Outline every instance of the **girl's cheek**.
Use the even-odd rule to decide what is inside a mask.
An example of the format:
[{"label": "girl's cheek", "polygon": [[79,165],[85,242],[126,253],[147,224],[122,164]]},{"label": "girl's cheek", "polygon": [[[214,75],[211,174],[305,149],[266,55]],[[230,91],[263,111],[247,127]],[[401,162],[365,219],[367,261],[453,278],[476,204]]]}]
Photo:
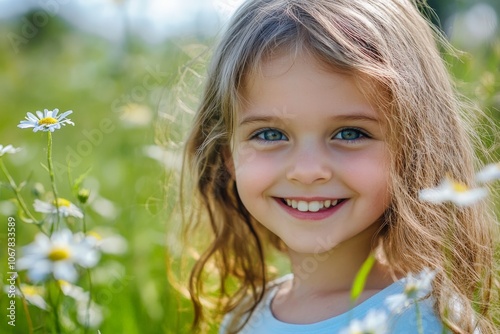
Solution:
[{"label": "girl's cheek", "polygon": [[239,148],[234,160],[235,172],[236,177],[243,176],[253,179],[257,177],[262,178],[266,178],[278,171],[279,167],[279,159],[272,154],[259,151],[249,145],[245,145]]},{"label": "girl's cheek", "polygon": [[255,160],[257,156],[257,151],[251,144],[247,142],[243,142],[238,145],[235,152],[233,152],[233,156],[235,160],[235,165],[243,165],[248,164]]}]

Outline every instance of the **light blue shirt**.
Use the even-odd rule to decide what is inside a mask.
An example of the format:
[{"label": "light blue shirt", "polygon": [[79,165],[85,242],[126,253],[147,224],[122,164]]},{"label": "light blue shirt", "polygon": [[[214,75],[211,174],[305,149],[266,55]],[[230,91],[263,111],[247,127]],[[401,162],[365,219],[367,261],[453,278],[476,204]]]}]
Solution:
[{"label": "light blue shirt", "polygon": [[[335,334],[348,327],[351,320],[356,319],[361,320],[365,318],[369,311],[373,309],[385,311],[388,315],[388,333],[407,334],[419,334],[417,323],[417,312],[415,304],[411,305],[398,314],[392,314],[385,303],[385,299],[389,296],[404,292],[404,283],[400,281],[394,283],[359,304],[347,312],[322,321],[311,324],[292,324],[283,322],[275,318],[271,310],[271,302],[278,290],[281,283],[287,280],[292,279],[293,275],[287,275],[271,283],[263,299],[257,307],[251,318],[242,330],[240,334],[328,334]],[[434,312],[433,307],[433,301],[430,297],[426,299],[418,302],[422,322],[423,332],[426,334],[439,334],[443,333],[443,326],[441,322]],[[231,313],[226,315],[221,326],[219,333],[223,334],[227,333],[226,328],[235,315]],[[240,321],[243,322],[244,316]]]}]

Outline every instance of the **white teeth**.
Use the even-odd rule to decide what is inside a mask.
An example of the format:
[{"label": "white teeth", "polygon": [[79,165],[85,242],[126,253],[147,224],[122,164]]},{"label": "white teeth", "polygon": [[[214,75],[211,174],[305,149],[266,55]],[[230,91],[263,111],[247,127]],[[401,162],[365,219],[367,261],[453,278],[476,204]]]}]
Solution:
[{"label": "white teeth", "polygon": [[316,212],[323,208],[328,208],[332,206],[334,206],[338,204],[338,200],[313,201],[309,202],[305,201],[299,201],[295,200],[285,199],[287,205],[302,212]]},{"label": "white teeth", "polygon": [[316,212],[319,211],[320,207],[320,202],[316,201],[315,201],[308,203],[308,210],[312,212]]},{"label": "white teeth", "polygon": [[304,201],[298,201],[298,205],[297,209],[300,211],[304,212],[308,211],[308,203]]}]

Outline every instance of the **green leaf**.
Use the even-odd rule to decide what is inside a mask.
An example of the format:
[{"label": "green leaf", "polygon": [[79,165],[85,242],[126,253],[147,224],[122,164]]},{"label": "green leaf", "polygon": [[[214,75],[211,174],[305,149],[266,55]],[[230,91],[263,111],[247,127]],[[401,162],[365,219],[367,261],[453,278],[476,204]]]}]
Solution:
[{"label": "green leaf", "polygon": [[[72,187],[72,189],[74,193],[78,193],[79,190],[84,180],[88,175],[92,169],[92,167],[89,167],[87,170],[74,180]],[[68,174],[69,176],[69,173]]]},{"label": "green leaf", "polygon": [[20,207],[18,210],[18,216],[20,219],[22,221],[29,224],[37,224],[38,222],[28,217]]},{"label": "green leaf", "polygon": [[360,269],[356,275],[351,291],[351,302],[354,303],[357,299],[364,289],[365,284],[368,276],[372,268],[375,263],[375,258],[373,254],[370,254],[366,260],[365,260]]},{"label": "green leaf", "polygon": [[18,186],[18,191],[21,191],[27,184],[27,179],[26,181],[22,181]]},{"label": "green leaf", "polygon": [[49,173],[49,168],[44,163],[40,163],[40,164],[45,171]]}]

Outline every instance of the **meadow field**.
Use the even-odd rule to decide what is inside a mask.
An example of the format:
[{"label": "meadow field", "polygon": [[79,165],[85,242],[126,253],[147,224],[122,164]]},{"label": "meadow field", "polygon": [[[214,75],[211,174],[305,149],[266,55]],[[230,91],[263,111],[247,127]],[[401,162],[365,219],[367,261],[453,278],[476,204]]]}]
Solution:
[{"label": "meadow field", "polygon": [[[190,251],[179,247],[178,233],[179,221],[176,208],[182,144],[202,88],[205,71],[215,36],[180,34],[153,46],[129,35],[119,45],[83,32],[54,16],[42,26],[36,26],[34,11],[18,18],[0,22],[0,145],[11,145],[22,150],[0,157],[3,166],[0,174],[0,279],[6,290],[0,294],[0,333],[121,333],[188,333],[192,314],[189,300],[169,280],[169,276],[183,276],[177,261],[180,253]],[[24,293],[42,297],[48,309],[59,309],[59,316],[8,294],[13,264],[21,258],[24,246],[32,243],[36,234],[49,231],[47,225],[36,225],[46,216],[34,209],[34,202],[53,199],[53,189],[48,171],[48,132],[17,128],[27,113],[55,109],[74,112],[66,117],[73,122],[52,133],[52,167],[58,196],[78,205],[85,218],[70,217],[63,222],[72,232],[83,231],[97,235],[96,239],[109,240],[110,249],[103,248],[99,263],[88,270],[80,270],[72,291],[89,290],[95,313],[83,316],[90,326],[82,326],[78,299],[64,294],[58,282],[43,285],[45,290],[26,289]],[[500,160],[499,143],[494,140],[500,119],[500,38],[497,26],[495,36],[479,45],[468,45],[458,37],[451,42],[464,52],[445,57],[462,93],[489,116],[481,133],[491,152],[487,162]],[[8,323],[11,300],[15,300],[15,327]],[[30,284],[25,271],[20,271],[15,285]],[[8,232],[15,231],[15,245],[9,243]],[[25,202],[27,210],[19,209],[19,197]],[[278,263],[278,268],[286,268],[286,264]],[[29,21],[36,29],[30,30]]]}]

